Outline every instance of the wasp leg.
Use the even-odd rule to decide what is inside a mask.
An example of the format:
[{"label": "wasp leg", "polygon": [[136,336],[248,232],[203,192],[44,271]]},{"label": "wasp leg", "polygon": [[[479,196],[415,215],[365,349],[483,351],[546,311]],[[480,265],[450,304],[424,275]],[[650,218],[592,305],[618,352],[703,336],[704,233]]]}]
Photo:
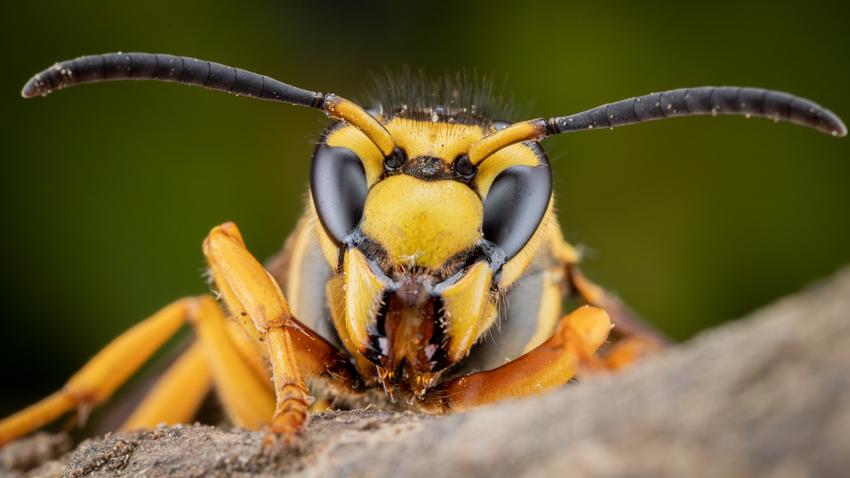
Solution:
[{"label": "wasp leg", "polygon": [[242,324],[234,320],[227,320],[226,324],[231,341],[236,347],[243,359],[249,366],[257,378],[261,380],[266,386],[269,392],[274,394],[274,385],[271,379],[272,375],[267,357],[263,355],[263,350],[260,346],[261,343],[253,340],[246,332]]},{"label": "wasp leg", "polygon": [[614,295],[588,279],[580,269],[578,265],[581,259],[580,253],[565,240],[559,228],[549,234],[549,245],[552,256],[556,263],[561,265],[565,274],[568,293],[574,292],[587,304],[605,309],[610,315],[615,326],[613,335],[617,338],[625,338],[634,337],[650,346],[657,348],[668,345],[670,341],[663,333],[643,320],[634,312]]},{"label": "wasp leg", "polygon": [[155,384],[145,397],[141,404],[136,407],[131,415],[121,426],[121,430],[131,430],[151,428],[161,423],[169,424],[186,423],[193,418],[212,385],[212,377],[201,345],[196,341],[189,349],[182,353],[178,359]]},{"label": "wasp leg", "polygon": [[258,428],[268,422],[274,410],[274,397],[268,376],[258,377],[231,340],[226,321],[218,305],[211,297],[205,296],[198,298],[187,298],[173,303],[118,337],[97,354],[56,393],[0,422],[0,445],[33,431],[75,408],[83,412],[105,401],[157,351],[188,320],[194,327],[199,339],[162,377],[121,428],[129,429],[151,427],[162,422],[176,423],[190,421],[208,390],[212,376],[228,415],[235,424],[248,428]]},{"label": "wasp leg", "polygon": [[660,331],[640,318],[618,298],[590,280],[585,275],[575,263],[568,266],[567,277],[570,286],[587,304],[603,308],[610,313],[615,326],[616,335],[622,337],[638,336],[663,344],[669,343],[669,339]]},{"label": "wasp leg", "polygon": [[356,390],[357,379],[350,365],[336,348],[298,322],[291,314],[286,299],[275,281],[256,259],[248,252],[236,226],[230,222],[213,229],[204,242],[204,251],[217,286],[232,315],[240,321],[251,338],[258,343],[262,341],[266,346],[262,352],[270,361],[277,404],[269,428],[274,433],[292,436],[303,428],[309,418],[307,390],[302,373],[311,378],[325,376]]},{"label": "wasp leg", "polygon": [[426,405],[436,403],[436,412],[457,412],[505,399],[529,396],[564,384],[574,377],[582,365],[593,360],[593,355],[606,339],[611,328],[611,320],[603,309],[590,306],[582,306],[560,320],[554,334],[546,341],[529,352],[498,368],[453,379],[433,391],[433,396],[426,397]]},{"label": "wasp leg", "polygon": [[0,446],[16,438],[35,430],[74,409],[84,411],[103,402],[111,396],[115,390],[137,371],[142,364],[170,338],[174,335],[188,316],[191,299],[182,299],[167,306],[152,316],[123,333],[98,353],[72,377],[61,390],[17,413],[0,421]]},{"label": "wasp leg", "polygon": [[274,394],[269,386],[270,380],[268,376],[259,376],[240,352],[232,339],[232,335],[227,325],[227,321],[218,304],[211,297],[204,297],[197,305],[197,311],[194,317],[193,325],[204,349],[206,359],[212,370],[217,393],[223,404],[228,416],[234,424],[250,429],[259,429],[269,421],[274,411]]},{"label": "wasp leg", "polygon": [[274,410],[274,394],[268,385],[270,381],[268,376],[258,376],[234,343],[226,319],[217,303],[211,297],[203,296],[191,305],[190,320],[199,341],[182,356],[156,385],[122,428],[126,429],[149,428],[161,422],[179,423],[191,420],[209,387],[209,377],[213,379],[217,394],[230,421],[243,428],[259,429],[269,421]]},{"label": "wasp leg", "polygon": [[637,336],[622,338],[605,351],[596,366],[589,366],[583,372],[584,376],[597,370],[618,370],[626,367],[643,358],[660,352],[665,345],[660,344],[656,341]]},{"label": "wasp leg", "polygon": [[[239,350],[244,359],[266,386],[270,393],[274,394],[274,385],[271,379],[272,375],[267,360],[263,355],[258,342],[252,341],[240,323],[233,320],[228,320],[227,325],[230,330],[230,337]],[[317,398],[311,406],[311,413],[317,413],[329,410],[332,402],[326,397]],[[348,396],[355,395],[359,392],[343,384],[337,386],[335,391],[341,396]],[[325,389],[334,388],[331,383],[334,377],[328,376],[325,384]],[[308,383],[310,380],[310,374],[306,373]],[[296,349],[296,360],[298,360],[299,353]],[[297,350],[299,343],[294,341]]]},{"label": "wasp leg", "polygon": [[611,315],[614,325],[613,334],[617,340],[604,351],[602,359],[597,362],[596,366],[586,368],[586,372],[602,369],[616,370],[629,365],[643,357],[657,353],[670,344],[669,339],[660,331],[640,318],[618,298],[588,279],[575,263],[568,266],[567,275],[570,287],[587,303],[594,306],[603,308]]}]

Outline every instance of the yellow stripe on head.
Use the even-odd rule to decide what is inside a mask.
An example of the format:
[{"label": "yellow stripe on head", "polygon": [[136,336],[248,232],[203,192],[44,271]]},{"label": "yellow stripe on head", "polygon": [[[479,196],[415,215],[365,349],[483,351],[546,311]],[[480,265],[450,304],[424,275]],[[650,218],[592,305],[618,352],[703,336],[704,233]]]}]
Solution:
[{"label": "yellow stripe on head", "polygon": [[404,150],[409,158],[428,156],[439,158],[447,163],[451,163],[459,156],[466,153],[471,145],[475,143],[485,136],[486,132],[478,125],[469,125],[453,123],[425,121],[397,118],[391,121],[386,125],[398,146]]}]

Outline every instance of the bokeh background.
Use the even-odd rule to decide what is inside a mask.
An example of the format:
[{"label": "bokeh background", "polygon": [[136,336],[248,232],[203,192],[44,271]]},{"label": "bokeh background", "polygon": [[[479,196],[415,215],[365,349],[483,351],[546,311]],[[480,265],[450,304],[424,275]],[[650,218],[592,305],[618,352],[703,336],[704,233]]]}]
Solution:
[{"label": "bokeh background", "polygon": [[[368,82],[367,72],[412,65],[436,74],[471,67],[502,81],[527,117],[572,113],[609,101],[662,89],[709,84],[740,84],[781,89],[809,97],[850,119],[850,46],[847,14],[841,2],[578,2],[388,3],[161,0],[138,2],[19,2],[3,8],[0,33],[6,53],[0,82],[2,170],[0,177],[2,293],[0,344],[0,416],[55,389],[94,352],[127,327],[176,298],[205,291],[200,241],[213,225],[236,220],[253,252],[262,259],[273,254],[293,227],[303,204],[312,144],[327,122],[316,112],[179,86],[149,83],[116,83],[76,89],[26,102],[17,95],[27,77],[55,61],[110,51],[150,51],[189,55],[251,69],[297,85],[356,98]],[[570,241],[585,246],[587,272],[676,339],[685,339],[705,328],[730,320],[829,274],[850,261],[850,143],[790,125],[760,120],[703,117],[670,121],[549,139],[560,218]]]}]

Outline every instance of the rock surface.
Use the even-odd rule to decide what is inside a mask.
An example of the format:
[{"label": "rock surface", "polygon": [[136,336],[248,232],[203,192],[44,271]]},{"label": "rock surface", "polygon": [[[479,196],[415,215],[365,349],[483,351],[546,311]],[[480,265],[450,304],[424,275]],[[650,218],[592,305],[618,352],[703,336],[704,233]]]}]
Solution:
[{"label": "rock surface", "polygon": [[[31,476],[142,476],[153,477],[236,476],[520,476],[668,476],[769,477],[848,476],[850,456],[850,270],[846,270],[824,284],[769,306],[748,318],[706,333],[658,358],[650,359],[618,375],[594,377],[544,396],[500,404],[466,414],[438,417],[370,411],[334,412],[316,417],[301,441],[291,447],[263,448],[263,434],[196,425],[164,427],[148,432],[116,434],[84,442],[74,451],[27,473]],[[51,440],[42,436],[3,450],[0,463],[8,463],[38,440]]]}]

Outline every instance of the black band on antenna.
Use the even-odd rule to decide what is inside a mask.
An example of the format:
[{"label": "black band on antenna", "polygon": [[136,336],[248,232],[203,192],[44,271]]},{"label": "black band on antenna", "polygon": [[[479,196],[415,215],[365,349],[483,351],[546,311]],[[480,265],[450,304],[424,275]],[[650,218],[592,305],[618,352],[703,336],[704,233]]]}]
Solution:
[{"label": "black band on antenna", "polygon": [[786,121],[811,128],[835,136],[846,136],[847,130],[840,118],[830,111],[809,100],[781,92],[756,88],[728,87],[697,87],[671,90],[632,98],[604,105],[573,115],[551,118],[546,123],[546,135],[565,133],[600,128],[613,128],[619,126],[672,117],[713,114],[755,116],[781,121]]},{"label": "black band on antenna", "polygon": [[109,54],[85,56],[58,63],[32,77],[25,85],[21,93],[26,98],[48,94],[54,91],[79,84],[119,80],[154,80],[200,86],[212,90],[223,91],[231,94],[322,109],[324,96],[320,93],[295,87],[263,75],[213,62],[186,57],[163,54],[139,53],[109,53]]}]

